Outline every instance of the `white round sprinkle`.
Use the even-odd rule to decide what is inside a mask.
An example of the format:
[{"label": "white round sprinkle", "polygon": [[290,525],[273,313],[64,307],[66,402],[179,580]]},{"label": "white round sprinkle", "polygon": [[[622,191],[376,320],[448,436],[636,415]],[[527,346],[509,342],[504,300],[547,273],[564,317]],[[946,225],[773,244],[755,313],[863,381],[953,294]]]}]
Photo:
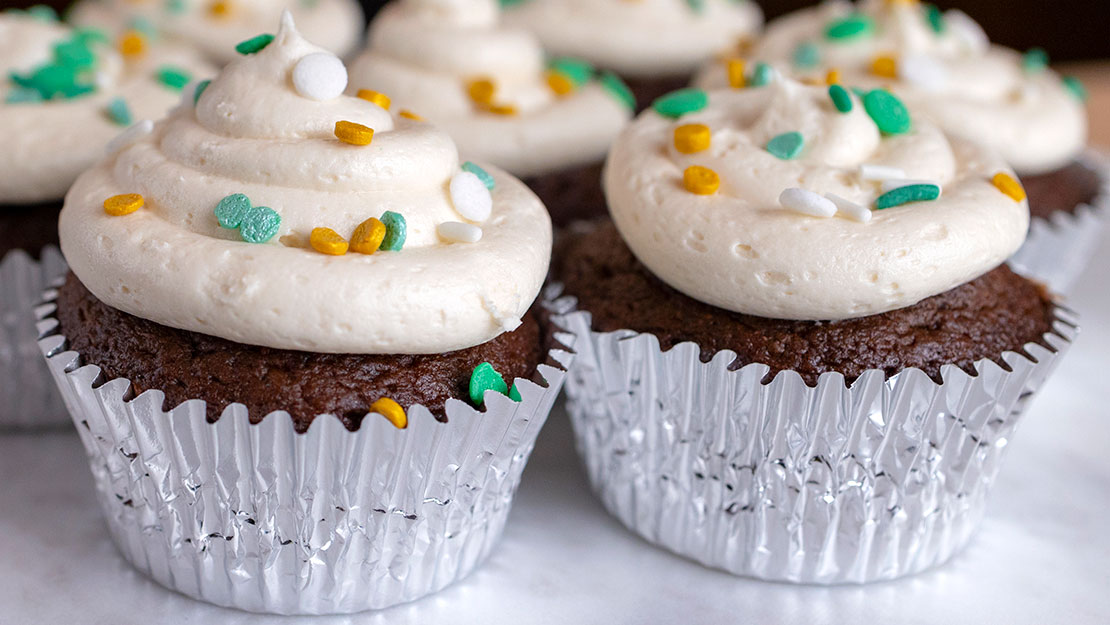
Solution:
[{"label": "white round sprinkle", "polygon": [[453,176],[448,187],[455,210],[467,220],[477,222],[483,222],[489,218],[492,210],[492,198],[489,190],[478,176],[471,172],[463,171]]},{"label": "white round sprinkle", "polygon": [[869,208],[835,194],[829,193],[824,196],[834,203],[839,213],[853,220],[865,223],[869,222],[872,217],[872,212]]},{"label": "white round sprinkle", "polygon": [[946,67],[934,58],[923,54],[911,54],[903,57],[899,63],[899,74],[902,79],[926,91],[941,91],[947,87],[949,80],[949,73]]},{"label": "white round sprinkle", "polygon": [[966,13],[958,9],[952,9],[945,12],[944,17],[946,25],[954,31],[961,42],[972,52],[982,52],[988,49],[990,44],[988,36],[980,25]]},{"label": "white round sprinkle", "polygon": [[444,222],[437,225],[437,233],[440,238],[448,242],[457,243],[475,243],[481,239],[483,232],[481,228],[475,225],[458,222]]},{"label": "white round sprinkle", "polygon": [[862,180],[878,181],[907,178],[904,170],[894,167],[870,164],[864,164],[860,166],[859,173]]},{"label": "white round sprinkle", "polygon": [[881,183],[881,188],[884,193],[902,187],[913,185],[933,185],[940,188],[940,185],[935,182],[927,180],[902,179],[898,180],[886,180]]},{"label": "white round sprinkle", "polygon": [[799,188],[787,188],[780,194],[779,202],[785,208],[800,213],[817,217],[831,217],[837,213],[837,206],[830,200],[814,192]]},{"label": "white round sprinkle", "polygon": [[134,124],[123,131],[108,143],[106,147],[106,153],[110,155],[114,154],[152,132],[154,124],[152,120],[144,119]]},{"label": "white round sprinkle", "polygon": [[295,88],[299,94],[307,98],[320,101],[333,99],[342,94],[348,83],[348,76],[347,71],[341,60],[333,54],[322,52],[306,55],[295,66],[292,73],[292,80]]}]

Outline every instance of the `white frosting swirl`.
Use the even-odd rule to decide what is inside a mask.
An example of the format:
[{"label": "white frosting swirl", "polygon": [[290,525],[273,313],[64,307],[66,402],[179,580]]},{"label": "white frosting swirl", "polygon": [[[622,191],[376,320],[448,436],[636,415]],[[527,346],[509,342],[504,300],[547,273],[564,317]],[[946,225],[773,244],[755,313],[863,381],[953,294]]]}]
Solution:
[{"label": "white frosting swirl", "polygon": [[686,0],[527,0],[505,11],[506,23],[531,30],[539,36],[545,49],[552,53],[584,58],[628,77],[656,78],[663,76],[687,76],[719,50],[733,45],[741,38],[755,34],[762,22],[762,13],[753,1],[745,0],[703,0],[698,8]]},{"label": "white frosting swirl", "polygon": [[[528,32],[499,27],[496,0],[403,0],[385,6],[370,26],[369,46],[351,66],[351,91],[366,88],[387,94],[398,108],[411,109],[448,131],[465,156],[489,162],[520,176],[533,176],[602,160],[621,127],[632,117],[629,108],[594,80],[560,98],[545,82],[545,63],[539,42]],[[467,83],[476,78],[491,79],[496,86],[496,103],[515,106],[516,115],[497,115],[481,109],[468,96]]]},{"label": "white frosting swirl", "polygon": [[124,30],[136,18],[143,18],[167,36],[181,40],[197,47],[216,63],[224,64],[236,58],[235,44],[269,30],[283,10],[288,9],[293,15],[301,32],[312,41],[319,41],[328,50],[342,57],[351,53],[359,44],[364,16],[360,4],[353,0],[149,0],[78,0],[67,17],[76,24],[95,26],[114,32]]},{"label": "white frosting swirl", "polygon": [[[658,278],[687,295],[723,309],[771,318],[829,320],[859,317],[905,307],[966,282],[1003,263],[1023,242],[1029,218],[1027,202],[1016,202],[991,185],[996,172],[1011,172],[1001,158],[973,143],[949,139],[930,123],[917,120],[911,133],[883,138],[857,98],[850,113],[838,113],[823,87],[810,87],[784,80],[769,87],[709,92],[709,107],[675,121],[650,111],[644,113],[615,141],[603,179],[612,217],[631,250]],[[944,189],[940,199],[875,211],[867,224],[839,217],[812,218],[783,208],[778,200],[784,189],[801,188],[821,194],[832,193],[867,207],[881,194],[879,183],[861,179],[861,164],[901,168],[909,179],[936,181]],[[676,125],[702,123],[712,130],[711,146],[705,151],[682,155],[673,144]],[[709,167],[719,174],[722,186],[716,195],[696,195],[683,188],[683,171],[690,165]],[[805,148],[795,160],[780,160],[763,148],[772,137],[795,130],[804,136]]]},{"label": "white frosting swirl", "polygon": [[[74,272],[96,297],[113,307],[159,323],[255,345],[329,353],[438,353],[474,346],[516,326],[535,299],[547,271],[551,247],[551,225],[543,206],[522,183],[495,169],[492,214],[483,224],[480,242],[448,245],[436,236],[438,224],[464,221],[449,197],[449,182],[461,165],[450,137],[428,124],[393,117],[376,105],[347,95],[318,102],[295,92],[289,78],[299,59],[322,50],[304,41],[288,22],[265,50],[229,64],[202,94],[196,107],[184,107],[156,126],[153,133],[82,175],[69,194],[59,222],[62,248]],[[407,222],[407,240],[401,251],[329,256],[307,247],[310,231],[325,226],[347,237],[360,222],[389,210],[401,214]],[[265,244],[245,243],[236,231],[220,228],[213,212],[220,199],[234,193],[245,193],[255,206],[269,206],[282,216],[280,231]],[[142,193],[147,207],[121,218],[107,215],[101,205],[106,197],[124,193]],[[335,139],[334,124],[343,119],[375,129],[372,144],[352,147]]]},{"label": "white frosting swirl", "polygon": [[[839,69],[844,84],[866,86],[887,85],[914,110],[953,134],[984,143],[998,151],[1022,174],[1035,174],[1058,169],[1072,160],[1083,150],[1087,140],[1087,122],[1084,106],[1051,70],[1023,71],[1021,55],[1009,49],[990,45],[980,28],[964,14],[951,12],[940,19],[940,33],[932,28],[925,5],[914,3],[892,3],[870,0],[854,5],[847,2],[829,2],[785,16],[769,24],[753,55],[756,60],[766,61],[795,76],[824,78],[827,68]],[[874,21],[873,33],[848,40],[831,40],[824,34],[831,23],[856,11]],[[727,72],[720,63],[711,64],[700,73],[694,84],[708,88],[727,86]],[[875,76],[871,70],[875,57],[891,56],[899,64],[897,79]],[[813,65],[796,63],[795,56],[800,45],[812,46]]]},{"label": "white frosting swirl", "polygon": [[74,32],[62,24],[11,13],[0,14],[0,146],[0,204],[30,203],[61,199],[78,174],[103,156],[105,146],[124,129],[108,116],[106,109],[111,100],[122,97],[135,120],[160,117],[181,99],[181,93],[159,83],[155,76],[158,69],[167,63],[179,67],[198,77],[209,76],[215,71],[190,50],[175,46],[153,45],[145,54],[125,60],[106,44],[90,44],[97,57],[95,67],[97,88],[94,92],[77,97],[36,102],[8,103],[9,95],[16,87],[8,76],[13,72],[25,74],[52,60],[54,46],[71,38]]}]

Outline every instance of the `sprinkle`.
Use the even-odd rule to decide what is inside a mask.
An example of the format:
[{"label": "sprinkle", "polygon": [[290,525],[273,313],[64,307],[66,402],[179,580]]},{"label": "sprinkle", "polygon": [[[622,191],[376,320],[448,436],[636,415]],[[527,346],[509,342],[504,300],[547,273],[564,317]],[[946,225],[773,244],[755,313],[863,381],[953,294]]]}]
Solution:
[{"label": "sprinkle", "polygon": [[196,86],[193,93],[193,102],[195,106],[198,103],[201,96],[204,92],[211,84],[211,80],[205,79],[206,80],[199,81]]},{"label": "sprinkle", "polygon": [[765,147],[768,152],[774,156],[782,160],[791,160],[797,157],[801,152],[804,146],[804,137],[800,132],[792,131],[775,136],[769,140]]},{"label": "sprinkle", "polygon": [[364,125],[349,121],[344,120],[336,122],[334,129],[334,134],[336,138],[343,142],[351,145],[362,146],[370,145],[374,135],[374,130]]},{"label": "sprinkle", "polygon": [[73,34],[74,38],[87,45],[91,43],[102,43],[106,44],[110,43],[110,38],[103,30],[93,27],[80,27],[74,29]]},{"label": "sprinkle", "polygon": [[910,115],[904,104],[894,95],[884,90],[877,89],[866,93],[863,97],[863,105],[868,114],[884,134],[891,135],[905,134],[912,129],[912,121]]},{"label": "sprinkle", "polygon": [[483,362],[474,369],[471,375],[469,383],[469,397],[473,405],[478,406],[483,405],[485,392],[490,390],[502,394],[507,394],[509,389],[501,374],[488,362]]},{"label": "sprinkle", "polygon": [[310,244],[313,249],[323,254],[330,255],[341,256],[346,254],[349,246],[346,240],[332,229],[324,227],[315,227],[310,234]]},{"label": "sprinkle", "polygon": [[479,78],[468,81],[466,85],[466,90],[469,98],[476,104],[486,106],[491,105],[496,92],[496,85],[490,78]]},{"label": "sprinkle", "polygon": [[687,191],[699,195],[710,195],[714,194],[719,190],[720,184],[720,176],[713,170],[703,166],[693,165],[685,169],[683,176],[683,183]]},{"label": "sprinkle", "polygon": [[170,65],[163,65],[157,70],[156,77],[160,83],[175,90],[181,90],[190,82],[191,78],[189,74],[181,68]]},{"label": "sprinkle", "polygon": [[751,78],[748,84],[752,87],[760,87],[768,85],[775,80],[776,74],[772,67],[765,63],[760,62],[756,64]]},{"label": "sprinkle", "polygon": [[407,234],[407,224],[405,219],[401,214],[391,211],[385,211],[381,216],[380,220],[386,228],[386,232],[379,248],[382,251],[400,251],[405,243]]},{"label": "sprinkle", "polygon": [[183,14],[188,8],[185,0],[166,0],[165,5],[168,12],[172,14]]},{"label": "sprinkle", "polygon": [[159,34],[157,29],[149,19],[143,16],[134,16],[129,21],[128,28],[139,32],[149,39],[153,40],[158,38]]},{"label": "sprinkle", "polygon": [[369,218],[357,226],[351,236],[350,249],[351,251],[362,254],[373,254],[380,249],[387,232],[387,228],[383,222],[376,218]]},{"label": "sprinkle", "polygon": [[480,177],[465,170],[452,177],[449,184],[449,191],[455,210],[467,220],[477,222],[482,222],[488,219],[492,210],[492,197],[489,189]]},{"label": "sprinkle", "polygon": [[220,226],[229,229],[234,229],[239,228],[246,215],[249,213],[252,207],[250,199],[244,194],[239,193],[226,196],[219,202],[214,210],[214,213]]},{"label": "sprinkle", "polygon": [[926,19],[933,31],[938,34],[944,33],[946,26],[943,15],[938,7],[932,4],[927,4],[925,7],[925,11]]},{"label": "sprinkle", "polygon": [[841,75],[839,70],[835,69],[831,69],[827,72],[825,81],[827,85],[833,85],[841,83]]},{"label": "sprinkle", "polygon": [[678,152],[685,154],[691,154],[703,151],[709,148],[711,143],[711,130],[707,125],[701,124],[686,124],[675,128],[673,140],[675,148]]},{"label": "sprinkle", "polygon": [[518,387],[515,383],[510,389],[508,394],[509,398],[518,403],[523,400]]},{"label": "sprinkle", "polygon": [[489,113],[496,115],[509,116],[515,116],[518,112],[517,108],[511,104],[491,104],[484,107],[484,110]]},{"label": "sprinkle", "polygon": [[939,189],[939,185],[934,182],[929,180],[913,179],[904,178],[900,179],[891,178],[880,181],[880,188],[883,193],[888,192],[902,187],[918,185],[935,186]]},{"label": "sprinkle", "polygon": [[636,100],[635,96],[629,87],[621,78],[611,71],[603,71],[598,78],[599,84],[630,110],[635,110],[636,106]]},{"label": "sprinkle", "polygon": [[1005,172],[998,172],[991,179],[992,184],[1000,191],[1012,199],[1016,202],[1021,202],[1027,198],[1026,192],[1020,182]]},{"label": "sprinkle", "polygon": [[424,118],[421,116],[408,110],[403,109],[399,111],[398,115],[403,118],[415,121],[424,121]]},{"label": "sprinkle", "polygon": [[370,412],[379,414],[387,419],[393,425],[399,429],[403,429],[407,428],[408,421],[404,409],[394,400],[386,397],[382,397],[371,404],[369,408]]},{"label": "sprinkle", "polygon": [[743,88],[746,86],[746,74],[745,76],[746,62],[742,59],[727,59],[726,64],[729,86],[736,89]]},{"label": "sprinkle", "polygon": [[10,90],[5,97],[5,104],[17,104],[39,102],[43,101],[43,96],[37,89],[21,87],[17,87]]},{"label": "sprinkle", "polygon": [[686,0],[687,6],[695,13],[700,13],[704,12],[705,8],[705,0]]},{"label": "sprinkle", "polygon": [[880,77],[894,79],[898,78],[898,65],[897,61],[894,57],[887,55],[881,55],[874,58],[871,64],[870,69],[871,73]]},{"label": "sprinkle", "polygon": [[232,9],[231,3],[224,0],[218,0],[208,5],[208,12],[211,17],[224,17],[230,14]]},{"label": "sprinkle", "polygon": [[693,88],[688,88],[674,91],[655,100],[652,104],[652,108],[659,114],[669,118],[676,119],[686,114],[700,111],[708,105],[708,95],[704,90]]},{"label": "sprinkle", "polygon": [[493,190],[496,185],[495,181],[492,175],[476,164],[470,161],[466,161],[461,166],[462,170],[473,174],[478,177],[489,190]]},{"label": "sprinkle", "polygon": [[1064,76],[1062,80],[1064,87],[1069,90],[1070,93],[1080,101],[1086,101],[1088,98],[1088,91],[1081,81],[1076,76]]},{"label": "sprinkle", "polygon": [[366,89],[360,89],[357,93],[357,97],[366,101],[373,103],[383,109],[388,111],[391,105],[391,98],[387,95],[377,91]]},{"label": "sprinkle", "polygon": [[240,227],[240,235],[243,240],[250,243],[264,243],[276,235],[280,228],[281,218],[272,208],[264,207],[252,207],[243,218]]},{"label": "sprinkle", "polygon": [[849,41],[861,37],[870,35],[874,30],[874,21],[868,16],[858,13],[854,13],[842,18],[834,21],[828,25],[825,32],[825,36],[829,39],[836,41]]},{"label": "sprinkle", "polygon": [[545,77],[546,81],[550,89],[558,96],[565,96],[571,94],[575,89],[574,83],[563,73],[552,70],[547,70]]},{"label": "sprinkle", "polygon": [[871,181],[900,180],[906,178],[906,174],[903,169],[889,166],[870,164],[861,164],[859,170],[860,179]]},{"label": "sprinkle", "polygon": [[333,54],[322,52],[308,54],[300,59],[295,66],[292,73],[292,81],[297,92],[304,97],[319,101],[331,100],[341,95],[348,85],[348,76],[347,71],[341,60]]},{"label": "sprinkle", "polygon": [[824,197],[831,201],[836,207],[839,214],[842,214],[855,221],[863,223],[868,223],[872,218],[872,211],[864,206],[835,194],[827,193]]},{"label": "sprinkle", "polygon": [[75,38],[75,39],[59,43],[54,46],[54,59],[56,63],[77,68],[87,68],[94,65],[96,58],[85,42]]},{"label": "sprinkle", "polygon": [[238,43],[235,47],[236,52],[243,55],[249,55],[254,54],[266,48],[274,39],[274,34],[263,33]]},{"label": "sprinkle", "polygon": [[44,5],[34,5],[26,9],[28,15],[38,20],[45,22],[56,22],[60,20],[57,13],[52,7]]},{"label": "sprinkle", "polygon": [[1042,48],[1036,47],[1027,51],[1022,58],[1022,64],[1023,70],[1027,73],[1037,73],[1043,71],[1047,66],[1049,62],[1049,58],[1047,52]]},{"label": "sprinkle", "polygon": [[876,201],[876,208],[880,210],[899,206],[913,202],[936,200],[940,195],[940,187],[934,184],[913,184],[905,186],[898,187],[879,196]]},{"label": "sprinkle", "polygon": [[146,45],[145,40],[142,34],[132,30],[125,33],[120,39],[118,43],[118,50],[125,56],[137,56],[143,54]]},{"label": "sprinkle", "polygon": [[853,107],[853,103],[850,95],[847,90],[838,84],[833,84],[828,87],[828,94],[836,109],[841,113],[848,113],[852,111]]},{"label": "sprinkle", "polygon": [[469,224],[458,222],[444,222],[437,225],[437,233],[440,238],[448,242],[459,243],[474,243],[480,240],[483,233],[480,227]]},{"label": "sprinkle", "polygon": [[814,42],[803,42],[796,47],[793,54],[793,62],[796,67],[804,69],[809,69],[817,66],[820,62],[821,56],[819,47]]},{"label": "sprinkle", "polygon": [[111,216],[123,216],[133,213],[143,207],[145,203],[144,197],[141,194],[130,194],[116,195],[105,199],[103,205],[105,213]]},{"label": "sprinkle", "polygon": [[814,192],[799,188],[787,188],[780,194],[779,201],[780,205],[789,210],[807,215],[818,217],[831,217],[837,213],[837,206],[830,200]]},{"label": "sprinkle", "polygon": [[548,64],[549,74],[549,86],[551,82],[550,76],[555,75],[560,76],[569,83],[571,90],[579,87],[588,82],[595,72],[593,65],[586,61],[579,59],[567,57],[555,58]]},{"label": "sprinkle", "polygon": [[153,122],[148,119],[144,119],[135,124],[123,131],[116,137],[110,141],[106,147],[106,153],[111,155],[132,144],[153,131]]},{"label": "sprinkle", "polygon": [[115,123],[122,126],[130,126],[132,123],[132,116],[129,108],[125,100],[121,97],[116,97],[109,101],[106,108],[106,112],[109,118]]}]

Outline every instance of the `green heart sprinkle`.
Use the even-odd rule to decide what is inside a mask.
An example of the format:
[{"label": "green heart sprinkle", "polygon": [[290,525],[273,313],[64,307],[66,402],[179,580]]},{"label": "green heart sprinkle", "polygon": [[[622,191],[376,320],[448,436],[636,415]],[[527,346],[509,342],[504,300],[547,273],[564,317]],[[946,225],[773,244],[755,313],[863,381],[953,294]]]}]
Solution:
[{"label": "green heart sprinkle", "polygon": [[880,210],[900,206],[911,202],[932,201],[937,199],[940,195],[940,187],[933,184],[913,184],[896,188],[879,196],[876,201],[876,208]]},{"label": "green heart sprinkle", "polygon": [[1024,53],[1022,57],[1022,69],[1027,73],[1037,73],[1042,71],[1049,65],[1049,57],[1047,53],[1043,48],[1035,47]]},{"label": "green heart sprinkle", "polygon": [[518,403],[522,401],[522,397],[518,388],[515,383],[510,390],[508,395],[510,399]]},{"label": "green heart sprinkle", "polygon": [[748,82],[749,87],[760,87],[765,86],[773,82],[775,75],[774,70],[766,63],[761,62],[756,64],[752,76]]},{"label": "green heart sprinkle", "polygon": [[502,376],[498,373],[490,363],[484,361],[473,370],[469,383],[469,398],[474,406],[481,406],[484,401],[484,394],[488,389],[503,394],[508,393],[508,387]]},{"label": "green heart sprinkle", "polygon": [[866,111],[878,127],[881,132],[887,135],[895,135],[904,134],[910,131],[912,127],[912,120],[910,114],[902,101],[888,91],[877,89],[866,93],[863,97],[863,104]]},{"label": "green heart sprinkle", "polygon": [[821,55],[819,47],[814,42],[803,42],[796,47],[793,54],[793,62],[796,67],[804,69],[809,69],[817,66],[820,62]]},{"label": "green heart sprinkle", "polygon": [[653,110],[665,117],[676,119],[686,114],[700,111],[708,105],[708,95],[704,90],[692,88],[678,90],[665,95],[655,100],[652,105]]},{"label": "green heart sprinkle", "polygon": [[380,218],[380,220],[386,228],[386,232],[379,247],[380,251],[399,251],[402,249],[407,237],[407,224],[405,219],[401,214],[391,211],[385,211]]},{"label": "green heart sprinkle", "polygon": [[843,18],[835,20],[828,25],[825,32],[826,38],[836,41],[847,41],[862,37],[867,36],[873,33],[875,26],[873,19],[865,15],[858,13],[853,13]]},{"label": "green heart sprinkle", "polygon": [[132,116],[129,108],[125,100],[121,97],[117,97],[110,100],[106,108],[106,112],[109,118],[115,123],[121,126],[130,126],[132,123]]},{"label": "green heart sprinkle", "polygon": [[79,39],[75,39],[59,43],[54,46],[54,59],[56,64],[78,68],[85,68],[92,67],[96,61],[95,56],[85,43]]},{"label": "green heart sprinkle", "polygon": [[208,88],[212,81],[207,79],[199,82],[196,87],[193,96],[193,101],[195,106],[198,103],[200,98],[204,91]]},{"label": "green heart sprinkle", "polygon": [[1067,90],[1080,101],[1086,101],[1088,98],[1088,91],[1081,81],[1076,76],[1066,76],[1062,78],[1063,84]]},{"label": "green heart sprinkle", "polygon": [[239,228],[245,217],[250,211],[252,207],[250,199],[244,194],[239,193],[226,196],[220,200],[215,209],[214,212],[220,226],[224,228],[231,229]]},{"label": "green heart sprinkle", "polygon": [[160,83],[172,89],[181,91],[190,80],[190,74],[180,68],[170,65],[164,65],[157,70],[156,77]]},{"label": "green heart sprinkle", "polygon": [[586,61],[569,57],[559,57],[551,60],[548,65],[548,69],[561,73],[576,86],[580,86],[588,82],[593,75],[595,70],[593,65]]},{"label": "green heart sprinkle", "polygon": [[241,42],[236,45],[235,49],[239,54],[246,55],[254,54],[266,48],[272,42],[274,38],[273,34],[264,33]]},{"label": "green heart sprinkle", "polygon": [[636,110],[636,99],[634,94],[624,81],[614,73],[610,71],[604,71],[598,77],[599,84],[630,110]]},{"label": "green heart sprinkle", "polygon": [[942,12],[936,5],[928,4],[925,7],[925,13],[926,19],[933,31],[938,34],[944,33],[946,26]]},{"label": "green heart sprinkle", "polygon": [[489,190],[493,190],[496,184],[494,178],[485,170],[471,161],[466,161],[461,166],[462,170],[476,175]]},{"label": "green heart sprinkle", "polygon": [[853,107],[852,99],[848,91],[842,86],[838,84],[829,85],[828,94],[836,109],[841,113],[848,113],[852,111]]},{"label": "green heart sprinkle", "polygon": [[801,152],[804,146],[804,136],[799,132],[793,131],[778,135],[773,138],[767,143],[766,150],[774,156],[783,160],[791,160],[797,157]]},{"label": "green heart sprinkle", "polygon": [[240,235],[243,240],[249,243],[265,243],[278,233],[282,219],[279,214],[269,207],[260,206],[251,208],[243,218],[240,227]]}]

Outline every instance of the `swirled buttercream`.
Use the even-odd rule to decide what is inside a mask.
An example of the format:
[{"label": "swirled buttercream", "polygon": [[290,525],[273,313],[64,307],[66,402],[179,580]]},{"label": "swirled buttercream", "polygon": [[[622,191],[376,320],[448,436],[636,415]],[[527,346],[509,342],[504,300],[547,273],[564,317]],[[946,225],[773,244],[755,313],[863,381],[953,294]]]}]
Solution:
[{"label": "swirled buttercream", "polygon": [[[492,209],[483,222],[470,222],[452,202],[451,179],[462,174],[455,146],[447,134],[426,123],[393,116],[377,105],[348,95],[319,101],[299,94],[292,83],[293,70],[305,58],[323,51],[299,37],[288,18],[272,43],[259,52],[230,63],[203,91],[194,106],[184,106],[155,126],[154,131],[82,175],[68,195],[60,220],[61,247],[74,272],[95,296],[113,307],[159,323],[254,345],[328,353],[420,354],[445,352],[480,344],[515,326],[536,297],[548,269],[552,227],[542,205],[521,182],[493,169]],[[246,233],[222,227],[214,211],[222,199],[240,193],[253,205],[269,207],[281,218],[279,229],[262,243],[248,243]],[[391,223],[397,214],[406,220],[406,236],[400,251],[354,252],[373,236],[358,227],[372,217]],[[310,233],[324,227],[352,240],[351,252],[335,257],[312,249]],[[106,198],[129,193],[141,194],[147,205],[134,213],[113,218],[101,206]],[[480,241],[450,244],[436,233],[445,222],[480,228]],[[373,132],[371,143],[339,141],[338,121],[348,122],[361,139]],[[359,229],[366,236],[354,245]]]}]

